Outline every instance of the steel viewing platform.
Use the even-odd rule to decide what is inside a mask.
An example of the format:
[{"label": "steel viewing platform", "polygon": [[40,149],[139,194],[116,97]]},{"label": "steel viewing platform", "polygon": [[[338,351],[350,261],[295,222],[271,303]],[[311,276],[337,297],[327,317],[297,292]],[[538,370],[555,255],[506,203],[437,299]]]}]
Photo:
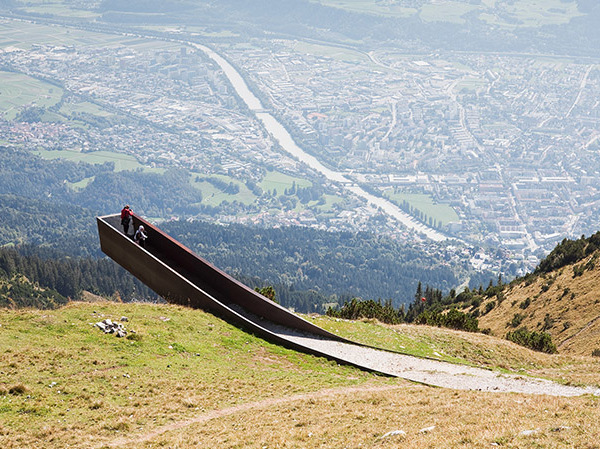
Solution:
[{"label": "steel viewing platform", "polygon": [[227,274],[193,252],[149,222],[134,214],[132,218],[134,231],[142,224],[148,236],[144,249],[123,233],[119,214],[97,217],[97,222],[101,248],[104,253],[165,299],[167,302],[201,309],[212,313],[235,325],[259,335],[269,341],[296,350],[334,360],[340,363],[353,365],[370,371],[378,371],[357,363],[300,344],[291,335],[301,333],[306,337],[330,340],[335,342],[357,344],[336,335],[319,327],[266,298]]}]

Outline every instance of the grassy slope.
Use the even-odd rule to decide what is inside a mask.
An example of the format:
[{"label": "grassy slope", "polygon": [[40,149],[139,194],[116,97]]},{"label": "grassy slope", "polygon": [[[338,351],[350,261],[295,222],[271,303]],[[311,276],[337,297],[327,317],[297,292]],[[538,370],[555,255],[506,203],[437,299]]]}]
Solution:
[{"label": "grassy slope", "polygon": [[[380,377],[317,358],[280,348],[239,330],[204,312],[162,305],[99,303],[78,303],[53,311],[0,311],[0,448],[43,447],[124,447],[135,448],[162,447],[279,447],[283,448],[398,447],[488,447],[492,442],[510,447],[583,447],[594,442],[593,428],[600,416],[597,398],[554,398],[444,390]],[[390,327],[368,322],[354,323],[315,316],[315,321],[340,333],[375,344],[422,354],[448,354],[467,363],[480,363],[538,373],[560,379],[567,370],[572,371],[570,380],[600,384],[600,375],[593,359],[541,355],[486,336],[476,336],[423,327]],[[137,331],[135,339],[121,339],[103,334],[91,324],[103,318],[119,319],[123,314],[129,317],[126,327]],[[381,437],[394,429],[406,431],[406,436]],[[536,429],[538,433],[528,436],[519,432]],[[421,428],[436,427],[428,433],[420,433]]]},{"label": "grassy slope", "polygon": [[[517,313],[524,316],[520,326],[525,326],[530,330],[549,332],[560,353],[591,355],[593,350],[600,349],[600,291],[600,266],[585,271],[582,276],[574,278],[574,266],[584,264],[594,255],[577,264],[564,267],[557,272],[538,277],[529,286],[525,282],[509,287],[504,301],[490,312],[480,318],[480,328],[490,327],[494,335],[502,337],[509,331],[515,329],[508,324]],[[528,299],[531,303],[525,308],[520,307]],[[543,329],[545,324],[550,322],[551,328]],[[485,310],[486,302],[479,309]]]}]

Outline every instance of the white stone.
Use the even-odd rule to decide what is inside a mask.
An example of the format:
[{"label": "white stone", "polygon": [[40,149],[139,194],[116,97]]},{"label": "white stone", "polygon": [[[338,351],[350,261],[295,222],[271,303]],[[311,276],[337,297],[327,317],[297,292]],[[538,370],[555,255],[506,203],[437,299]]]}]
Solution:
[{"label": "white stone", "polygon": [[402,430],[394,430],[396,431],[391,431],[387,433],[381,437],[382,439],[387,437],[394,436],[405,436],[406,434],[406,432]]}]

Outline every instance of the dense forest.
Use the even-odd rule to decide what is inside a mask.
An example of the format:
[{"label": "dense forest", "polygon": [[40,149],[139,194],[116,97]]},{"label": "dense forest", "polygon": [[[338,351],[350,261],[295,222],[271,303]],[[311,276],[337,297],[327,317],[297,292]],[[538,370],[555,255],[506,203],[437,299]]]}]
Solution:
[{"label": "dense forest", "polygon": [[[213,225],[203,222],[164,222],[164,229],[213,263],[236,277],[245,279],[252,287],[275,286],[282,305],[304,312],[322,311],[325,304],[354,296],[373,299],[391,299],[396,306],[407,302],[419,281],[437,285],[446,290],[459,283],[458,275],[466,275],[466,268],[445,263],[443,252],[433,255],[416,246],[402,245],[390,238],[364,233],[333,233],[304,228],[272,229]],[[82,264],[102,257],[96,232],[95,216],[119,212],[126,197],[136,212],[144,216],[191,215],[198,211],[201,200],[200,192],[191,186],[189,173],[174,170],[159,174],[137,171],[115,172],[112,162],[97,165],[60,160],[47,160],[18,148],[0,148],[0,247],[15,247],[19,254],[25,248],[37,248],[38,256],[47,261],[73,259]],[[110,285],[99,279],[98,284],[69,281],[70,288],[58,287],[57,283],[43,276],[29,279],[68,297],[77,297],[77,292],[83,288],[111,296],[116,289],[125,299],[132,295],[131,276],[123,274],[122,285]],[[71,271],[90,269],[62,263],[61,268]],[[83,189],[70,186],[83,180],[90,180]],[[296,188],[294,193],[310,196],[313,192]],[[68,272],[63,277],[78,279],[80,275]],[[99,265],[100,276],[106,276],[104,265]],[[31,273],[26,270],[22,273],[29,278]]]},{"label": "dense forest", "polygon": [[82,292],[85,291],[119,300],[158,300],[157,295],[108,259],[62,257],[54,251],[34,246],[23,246],[16,248],[0,248],[0,307],[28,307],[51,308],[64,304],[69,300],[81,299]]},{"label": "dense forest", "polygon": [[[284,285],[296,291],[313,291],[327,298],[326,302],[339,302],[340,296],[370,299],[391,299],[394,306],[409,303],[419,281],[438,286],[446,291],[459,283],[456,273],[463,269],[447,263],[438,255],[430,255],[415,246],[401,244],[390,238],[367,233],[329,232],[300,227],[265,229],[236,225],[222,226],[199,222],[178,221],[165,223],[160,227],[216,266],[234,275],[244,275],[258,278],[271,285]],[[298,311],[313,311],[304,304],[287,304],[283,300],[282,305],[295,307]]]},{"label": "dense forest", "polygon": [[[275,286],[280,304],[303,312],[324,311],[325,304],[338,303],[353,296],[372,299],[391,299],[396,307],[409,301],[419,281],[440,286],[446,290],[459,283],[457,274],[466,268],[447,264],[441,255],[428,255],[420,248],[401,244],[389,238],[366,233],[333,233],[300,227],[271,229],[254,228],[237,225],[224,226],[202,222],[163,222],[162,228],[212,263],[253,287]],[[117,292],[125,299],[130,299],[134,293],[152,295],[111,261],[105,259],[100,252],[94,215],[91,211],[54,200],[39,200],[0,194],[0,236],[5,256],[15,260],[8,267],[21,267],[17,271],[43,286],[54,289],[66,297],[77,298],[82,289],[109,296]],[[12,276],[16,270],[5,268],[6,275]],[[110,281],[110,275],[119,278]]]},{"label": "dense forest", "polygon": [[[89,209],[93,214],[108,214],[121,209],[125,197],[136,206],[136,210],[148,216],[171,216],[171,214],[192,214],[200,212],[201,192],[190,184],[189,172],[172,169],[161,174],[138,171],[114,171],[114,163],[110,162],[96,165],[62,160],[46,160],[29,152],[16,148],[0,147],[0,195],[18,195],[32,200],[49,201],[71,205],[70,211],[63,206],[56,212],[73,215],[80,208]],[[70,184],[90,179],[86,187],[81,189],[72,188]]]}]

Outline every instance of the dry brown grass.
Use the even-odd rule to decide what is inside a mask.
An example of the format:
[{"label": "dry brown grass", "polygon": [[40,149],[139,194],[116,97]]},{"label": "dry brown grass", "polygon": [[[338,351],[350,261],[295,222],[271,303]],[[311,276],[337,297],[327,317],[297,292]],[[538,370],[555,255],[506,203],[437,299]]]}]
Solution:
[{"label": "dry brown grass", "polygon": [[[373,375],[269,344],[203,312],[171,306],[140,305],[107,303],[79,304],[52,311],[29,310],[21,311],[0,310],[0,345],[3,349],[0,360],[0,448],[35,448],[94,447],[128,433],[134,433],[189,419],[198,414],[271,398],[309,392],[331,387],[361,384],[373,380]],[[118,319],[123,315],[130,317],[126,327],[135,329],[142,338],[138,340],[119,339],[102,333],[92,324],[104,318]],[[376,378],[384,384],[390,379]]]},{"label": "dry brown grass", "polygon": [[[516,313],[523,316],[521,324],[531,330],[549,332],[560,353],[590,356],[595,349],[600,349],[600,265],[578,277],[574,278],[574,266],[565,267],[554,273],[539,277],[529,285],[523,283],[510,287],[506,292],[506,299],[500,304],[479,319],[481,328],[489,327],[495,336],[504,337],[508,331],[515,329],[509,325]],[[521,307],[528,299],[531,303],[525,308]],[[482,303],[480,310],[485,310],[486,303]]]},{"label": "dry brown grass", "polygon": [[[150,448],[305,448],[488,447],[495,443],[503,447],[595,447],[595,427],[600,409],[597,398],[559,398],[457,391],[420,386],[398,379],[384,378],[275,346],[247,334],[203,312],[168,306],[97,303],[75,304],[56,311],[0,311],[0,346],[7,349],[0,356],[0,448],[85,448],[109,447]],[[541,355],[496,338],[420,326],[386,327],[371,323],[346,323],[331,321],[331,325],[353,327],[386,341],[413,342],[417,347],[449,353],[473,363],[479,359],[492,366],[506,359],[510,368],[524,366],[528,372],[539,370],[560,377],[570,362],[563,356]],[[118,339],[102,334],[89,323],[104,317],[117,318],[129,315],[128,328],[136,328],[141,340]],[[590,365],[577,378],[598,379],[600,370]],[[407,435],[383,437],[388,431],[403,430]],[[530,436],[519,434],[528,430],[538,431]],[[419,430],[435,426],[428,434]],[[16,385],[16,394],[8,393]]]},{"label": "dry brown grass", "polygon": [[[125,443],[130,448],[290,448],[470,448],[504,447],[517,448],[597,448],[597,424],[600,414],[597,398],[559,398],[510,394],[490,394],[440,389],[404,384],[391,389],[376,390],[365,387],[363,391],[322,392],[306,397],[273,404],[262,404],[249,410],[225,412],[220,416],[198,419],[174,430],[153,434],[150,440],[140,441],[140,434]],[[406,435],[384,435],[400,430]]]}]

